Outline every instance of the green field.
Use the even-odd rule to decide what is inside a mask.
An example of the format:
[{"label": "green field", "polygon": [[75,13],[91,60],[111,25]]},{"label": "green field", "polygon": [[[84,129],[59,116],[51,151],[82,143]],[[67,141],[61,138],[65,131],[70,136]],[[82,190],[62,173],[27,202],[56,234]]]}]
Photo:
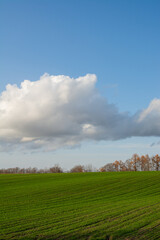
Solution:
[{"label": "green field", "polygon": [[111,239],[115,240],[122,239],[143,239],[147,240],[154,239],[160,239],[160,172],[120,172],[118,173],[74,173],[52,174],[22,174],[0,175],[0,239],[91,239]]}]

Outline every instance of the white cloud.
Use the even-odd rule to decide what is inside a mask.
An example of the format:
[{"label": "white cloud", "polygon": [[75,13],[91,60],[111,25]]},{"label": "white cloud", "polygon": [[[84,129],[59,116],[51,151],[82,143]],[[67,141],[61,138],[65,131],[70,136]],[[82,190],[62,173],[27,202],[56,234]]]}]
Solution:
[{"label": "white cloud", "polygon": [[160,99],[156,99],[152,100],[147,109],[143,110],[141,113],[138,121],[140,122],[148,118],[149,117],[153,117],[151,118],[155,117],[158,117],[159,119],[160,115]]},{"label": "white cloud", "polygon": [[75,79],[63,75],[57,76],[51,76],[45,73],[38,81],[32,82],[28,80],[23,81],[20,87],[8,84],[5,91],[1,93],[0,100],[0,150],[8,151],[15,149],[23,150],[27,148],[33,150],[54,150],[63,147],[73,147],[85,140],[115,140],[135,136],[160,136],[160,99],[153,100],[147,109],[138,114],[131,116],[127,113],[120,113],[114,104],[108,104],[106,100],[99,94],[95,86],[97,77],[93,74],[87,74],[86,76]]},{"label": "white cloud", "polygon": [[160,99],[153,99],[147,108],[140,113],[138,120],[140,132],[141,137],[142,136],[160,136]]}]

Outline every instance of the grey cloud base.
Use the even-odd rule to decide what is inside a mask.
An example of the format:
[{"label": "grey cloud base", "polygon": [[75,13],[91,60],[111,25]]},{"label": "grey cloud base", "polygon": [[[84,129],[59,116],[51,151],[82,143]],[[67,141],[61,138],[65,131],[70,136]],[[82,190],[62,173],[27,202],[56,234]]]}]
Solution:
[{"label": "grey cloud base", "polygon": [[64,75],[55,76],[44,74],[38,81],[32,82],[28,80],[23,81],[20,87],[8,84],[5,91],[1,93],[0,100],[0,151],[7,151],[15,149],[23,150],[28,149],[31,151],[38,150],[51,151],[63,147],[73,147],[85,140],[116,140],[134,136],[160,136],[160,99],[154,99],[150,104],[148,108],[131,117],[128,113],[120,113],[114,104],[108,104],[106,99],[99,94],[95,86],[97,79],[95,74],[88,74],[85,76],[74,79]]}]

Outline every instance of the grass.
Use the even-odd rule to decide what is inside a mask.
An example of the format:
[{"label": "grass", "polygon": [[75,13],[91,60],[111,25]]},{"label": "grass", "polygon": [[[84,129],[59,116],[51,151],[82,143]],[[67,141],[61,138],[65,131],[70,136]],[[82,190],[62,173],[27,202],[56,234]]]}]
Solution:
[{"label": "grass", "polygon": [[128,240],[133,239],[146,239],[144,240],[160,239],[160,172],[122,172],[118,173],[81,173],[47,174],[32,174],[20,175],[16,174],[0,175],[0,239],[35,239],[66,239],[70,240],[75,239],[86,239],[90,240],[97,239],[108,239],[117,240],[124,239]]}]

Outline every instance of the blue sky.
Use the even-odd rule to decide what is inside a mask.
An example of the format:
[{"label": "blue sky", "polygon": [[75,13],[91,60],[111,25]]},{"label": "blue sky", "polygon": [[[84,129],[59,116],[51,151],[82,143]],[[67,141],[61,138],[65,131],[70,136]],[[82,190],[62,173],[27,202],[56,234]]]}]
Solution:
[{"label": "blue sky", "polygon": [[[155,98],[159,98],[159,93],[160,83],[159,79],[160,73],[160,49],[159,45],[160,41],[160,1],[156,0],[127,1],[87,0],[78,1],[46,0],[16,0],[12,1],[4,0],[0,0],[0,63],[1,67],[0,76],[0,92],[4,91],[7,83],[20,85],[25,79],[32,81],[36,81],[45,73],[52,75],[66,75],[75,78],[86,75],[88,73],[96,74],[98,80],[96,84],[96,88],[99,92],[108,102],[116,105],[120,112],[127,111],[132,114],[147,108],[151,101]],[[142,154],[149,153],[149,154],[160,153],[158,144],[150,148],[151,142],[159,142],[159,137],[146,137],[133,137],[116,141],[112,141],[86,142],[76,149],[60,149],[53,152],[40,152],[32,154],[29,151],[25,153],[19,152],[11,152],[6,151],[0,153],[1,157],[0,163],[2,167],[17,166],[35,166],[40,167],[49,166],[58,163],[67,168],[79,163],[86,164],[91,163],[97,167],[111,161],[118,159],[125,160],[135,152]]]}]

